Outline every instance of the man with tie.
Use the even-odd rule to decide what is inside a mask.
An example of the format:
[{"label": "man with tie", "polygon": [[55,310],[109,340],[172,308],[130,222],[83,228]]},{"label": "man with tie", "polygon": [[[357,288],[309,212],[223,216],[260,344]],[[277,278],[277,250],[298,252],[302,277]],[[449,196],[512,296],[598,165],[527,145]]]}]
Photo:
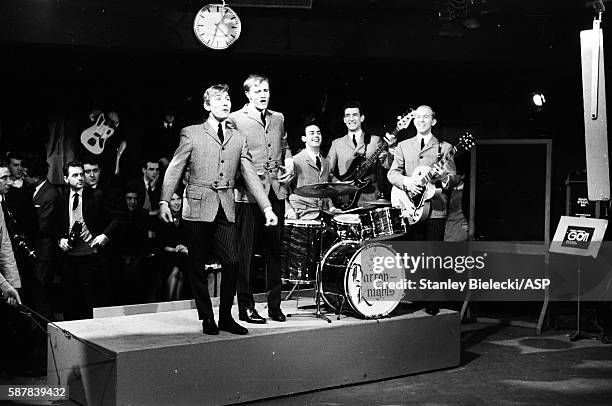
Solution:
[{"label": "man with tie", "polygon": [[161,194],[161,188],[158,182],[160,171],[160,165],[157,158],[147,157],[142,162],[141,170],[142,172],[142,176],[132,180],[130,183],[130,187],[138,192],[139,196],[139,208],[143,208],[151,215],[157,216],[159,208],[159,202]]},{"label": "man with tie", "polygon": [[[307,121],[303,127],[303,131],[302,140],[305,144],[305,148],[293,157],[295,169],[295,177],[291,183],[292,188],[297,188],[318,183],[331,182],[331,177],[329,163],[320,153],[320,148],[322,141],[322,136],[320,127],[316,121]],[[305,219],[310,220],[318,218],[321,211],[326,210],[333,212],[337,210],[333,205],[329,198],[317,198],[303,197],[292,193],[289,197],[286,216],[287,219]]]},{"label": "man with tie", "polygon": [[[261,209],[265,217],[265,226],[275,226],[278,220],[257,176],[249,150],[246,136],[240,132],[227,120],[231,106],[228,85],[213,85],[205,91],[203,105],[209,116],[203,124],[193,125],[182,129],[180,143],[165,173],[160,204],[160,218],[167,223],[173,221],[169,203],[183,177],[184,169],[189,168],[190,173],[187,183],[182,214],[187,241],[189,266],[188,274],[204,334],[215,335],[221,330],[240,335],[248,334],[248,330],[236,323],[231,314],[231,309],[236,288],[238,231],[235,224],[234,188],[236,175],[240,171],[246,188],[259,207],[257,216],[261,217]],[[221,262],[222,272],[218,327],[215,322],[212,305],[208,292],[206,265],[210,256],[216,256]]]},{"label": "man with tie", "polygon": [[[347,129],[347,133],[342,137],[333,140],[328,154],[328,158],[332,174],[343,176],[345,174],[357,156],[361,155],[367,158],[371,157],[382,141],[379,136],[366,133],[362,127],[365,117],[361,103],[357,101],[348,101],[343,108],[343,121]],[[360,203],[376,200],[379,186],[376,181],[375,169],[365,178],[372,178],[372,184],[363,190],[359,199]],[[386,160],[387,154],[384,152],[380,155],[379,160],[387,169],[389,165]]]},{"label": "man with tie", "polygon": [[253,195],[242,185],[236,188],[236,209],[237,225],[240,237],[239,249],[240,255],[237,291],[238,293],[239,319],[251,323],[265,324],[266,320],[259,315],[254,306],[251,263],[254,241],[264,239],[263,252],[265,260],[266,286],[268,306],[268,316],[273,320],[281,322],[287,320],[281,309],[281,292],[280,245],[286,199],[288,195],[286,184],[294,176],[294,163],[286,138],[283,114],[268,109],[270,94],[269,79],[261,75],[252,74],[245,80],[243,88],[249,102],[241,109],[232,113],[230,119],[237,129],[246,136],[258,177],[272,205],[273,210],[279,219],[279,227],[265,228]]},{"label": "man with tie", "polygon": [[[436,184],[439,189],[448,189],[456,184],[456,171],[454,162],[451,158],[444,168],[433,167],[452,147],[449,143],[437,139],[432,133],[432,129],[437,123],[433,109],[426,105],[421,105],[414,112],[413,122],[417,132],[417,136],[404,140],[398,144],[394,156],[394,160],[388,173],[388,179],[392,185],[405,191],[415,194],[419,193],[423,188],[412,175],[417,166],[430,166],[435,173],[431,181]],[[415,241],[444,241],[445,221],[447,213],[447,197],[439,190],[431,200],[431,214],[425,221],[412,225],[409,229],[407,237]],[[439,309],[437,303],[428,303],[425,310],[430,314],[437,314]]]},{"label": "man with tie", "polygon": [[68,187],[67,192],[57,197],[53,208],[54,230],[56,231],[58,244],[63,253],[61,260],[61,273],[65,290],[66,306],[64,314],[66,320],[85,318],[92,318],[92,308],[110,304],[111,291],[109,270],[108,245],[109,241],[118,238],[124,224],[124,213],[116,209],[103,194],[95,194],[91,188],[85,188],[83,163],[76,161],[71,161],[63,166],[64,180]]}]

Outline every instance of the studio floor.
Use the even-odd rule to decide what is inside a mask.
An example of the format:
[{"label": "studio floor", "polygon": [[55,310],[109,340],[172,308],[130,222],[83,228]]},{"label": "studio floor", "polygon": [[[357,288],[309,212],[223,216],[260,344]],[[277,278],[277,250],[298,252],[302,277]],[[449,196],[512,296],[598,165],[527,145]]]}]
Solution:
[{"label": "studio floor", "polygon": [[[398,378],[300,394],[254,402],[255,405],[484,405],[612,405],[612,345],[605,345],[594,339],[585,339],[571,343],[568,338],[571,329],[548,330],[538,336],[533,329],[477,323],[462,324],[461,342],[462,348],[461,363],[458,367]],[[0,380],[4,384],[40,385],[46,383],[46,378],[35,378],[3,375]],[[72,402],[30,402],[12,404],[37,404],[76,405]]]}]

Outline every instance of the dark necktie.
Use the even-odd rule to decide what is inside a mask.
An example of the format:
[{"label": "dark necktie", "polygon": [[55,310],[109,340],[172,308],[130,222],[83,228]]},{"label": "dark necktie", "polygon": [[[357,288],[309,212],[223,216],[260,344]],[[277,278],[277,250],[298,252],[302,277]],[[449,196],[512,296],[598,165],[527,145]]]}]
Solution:
[{"label": "dark necktie", "polygon": [[423,150],[425,145],[424,138],[421,138],[421,144],[420,142],[421,148],[421,150]]},{"label": "dark necktie", "polygon": [[353,143],[355,147],[357,147],[357,143],[356,136],[357,135],[353,134]]},{"label": "dark necktie", "polygon": [[261,120],[263,124],[264,128],[266,125],[266,115],[265,110],[261,112]]},{"label": "dark necktie", "polygon": [[72,211],[76,211],[78,207],[79,203],[79,195],[80,194],[76,193],[74,195],[72,207]]},{"label": "dark necktie", "polygon": [[321,161],[319,156],[316,156],[316,165],[320,172],[321,169],[321,165],[322,167]]},{"label": "dark necktie", "polygon": [[219,123],[218,126],[218,130],[217,134],[220,141],[223,145],[224,139],[224,137],[222,123]]}]

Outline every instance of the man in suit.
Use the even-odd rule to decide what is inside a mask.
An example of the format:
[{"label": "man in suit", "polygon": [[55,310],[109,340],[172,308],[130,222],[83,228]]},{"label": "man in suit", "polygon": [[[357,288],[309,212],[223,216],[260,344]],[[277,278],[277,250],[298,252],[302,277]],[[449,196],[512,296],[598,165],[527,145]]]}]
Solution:
[{"label": "man in suit", "polygon": [[[452,158],[442,169],[435,164],[453,147],[448,143],[437,139],[432,133],[432,129],[437,123],[434,110],[430,106],[422,105],[415,110],[413,122],[418,134],[414,137],[400,142],[395,151],[394,160],[388,173],[388,179],[393,186],[410,193],[417,194],[424,189],[412,175],[417,166],[430,166],[435,173],[431,181],[440,189],[447,189],[456,183],[456,170]],[[413,225],[409,228],[408,237],[415,241],[444,241],[445,221],[447,213],[447,200],[446,195],[438,191],[431,200],[431,214],[425,221]],[[426,306],[426,312],[433,315],[438,314],[439,308],[437,303],[429,302]]]},{"label": "man in suit", "polygon": [[161,193],[161,188],[158,181],[159,180],[160,168],[159,160],[156,158],[148,157],[143,160],[141,167],[142,176],[134,179],[129,183],[132,189],[136,190],[139,196],[139,208],[143,208],[151,215],[157,216],[159,208],[159,204]]},{"label": "man in suit", "polygon": [[254,300],[251,282],[251,259],[255,240],[261,238],[266,242],[263,246],[265,260],[266,286],[268,305],[268,315],[273,320],[281,322],[287,320],[280,307],[281,297],[280,245],[286,199],[288,195],[286,184],[294,175],[294,164],[286,139],[283,114],[268,109],[270,95],[269,80],[264,76],[252,74],[245,80],[243,88],[249,102],[240,110],[231,113],[230,119],[237,129],[246,136],[255,167],[261,183],[272,205],[273,210],[280,220],[279,227],[265,229],[254,197],[242,185],[236,189],[237,215],[237,224],[241,240],[239,246],[240,260],[237,289],[238,293],[239,319],[251,323],[266,323],[265,319],[258,314],[254,307]]},{"label": "man in suit", "polygon": [[[318,183],[330,182],[331,178],[329,163],[320,153],[320,148],[322,141],[322,137],[320,126],[314,121],[307,121],[303,127],[303,131],[302,140],[305,144],[305,148],[293,157],[295,169],[295,177],[291,183],[292,188],[297,188]],[[318,219],[322,210],[328,210],[335,213],[337,210],[333,205],[329,198],[317,198],[303,197],[292,193],[289,197],[286,216],[287,219]]]},{"label": "man in suit", "polygon": [[61,269],[66,298],[65,319],[91,318],[93,307],[107,305],[111,300],[108,249],[108,242],[115,239],[121,234],[124,222],[123,213],[115,208],[104,194],[97,194],[90,188],[85,188],[83,163],[76,161],[71,161],[63,166],[64,180],[68,187],[67,193],[58,196],[53,207],[54,230],[58,233],[56,237],[60,248],[63,251]]},{"label": "man in suit", "polygon": [[142,176],[137,177],[129,182],[127,187],[138,194],[138,208],[144,210],[147,214],[147,225],[150,242],[153,243],[156,238],[159,227],[159,202],[161,198],[161,192],[162,188],[159,181],[160,169],[160,164],[157,157],[147,157],[142,160],[141,169]]},{"label": "man in suit", "polygon": [[[247,137],[236,129],[227,119],[230,113],[231,103],[228,85],[213,85],[204,92],[204,109],[209,112],[208,119],[202,124],[182,128],[180,143],[165,173],[160,204],[160,218],[167,223],[173,221],[169,203],[183,176],[184,168],[189,167],[190,174],[185,191],[185,200],[182,213],[188,245],[189,276],[204,334],[215,335],[221,330],[240,335],[248,334],[248,330],[236,323],[232,317],[231,312],[236,286],[237,260],[237,230],[235,225],[234,183],[237,172],[241,172],[246,187],[264,213],[267,226],[275,226],[278,220],[262,187],[253,165],[247,142]],[[212,255],[216,255],[220,260],[222,267],[221,291],[218,327],[215,321],[207,284],[206,261]]]},{"label": "man in suit", "polygon": [[[21,289],[21,279],[17,267],[5,221],[4,215],[2,210],[0,210],[0,292],[5,300],[12,305],[21,304],[21,299],[17,289]],[[8,190],[10,182],[10,172],[7,164],[0,161],[0,197],[4,197]]]},{"label": "man in suit", "polygon": [[11,186],[15,188],[21,188],[24,182],[23,175],[23,165],[24,156],[19,152],[8,152],[7,156],[9,163],[9,168],[11,175]]},{"label": "man in suit", "polygon": [[[100,181],[102,173],[102,169],[99,160],[91,155],[87,155],[83,161],[85,189],[91,192],[98,201],[102,201],[113,208],[110,210],[115,213],[122,213],[125,218],[127,228],[127,210],[123,196],[123,192],[118,185],[107,177],[105,181]],[[106,257],[109,261],[108,266],[108,273],[112,286],[118,286],[123,283],[120,272],[121,267],[119,250],[123,248],[124,242],[131,243],[130,240],[121,240],[115,241],[105,248],[106,253]],[[108,303],[112,304],[119,303],[119,291],[113,288],[113,299]],[[145,299],[139,302],[137,301],[131,303],[146,303]],[[134,300],[140,300],[140,297]],[[154,274],[152,271],[149,275]],[[126,235],[122,233],[122,237]]]},{"label": "man in suit", "polygon": [[[347,133],[342,137],[333,140],[328,155],[331,171],[335,176],[347,174],[346,173],[357,156],[364,156],[366,159],[371,157],[382,141],[379,136],[366,133],[362,127],[365,117],[361,103],[357,101],[348,101],[343,108],[343,121],[347,129]],[[371,178],[372,184],[364,189],[359,199],[360,203],[376,200],[377,198],[378,185],[375,177],[376,168],[373,168],[367,178]],[[389,163],[387,159],[388,154],[384,151],[379,157],[377,163],[379,162],[388,169]],[[388,138],[393,138],[389,134]]]},{"label": "man in suit", "polygon": [[32,201],[36,212],[37,230],[32,239],[32,247],[36,253],[36,257],[33,261],[33,276],[28,279],[26,284],[32,301],[32,307],[47,319],[52,319],[52,311],[49,299],[51,291],[51,286],[55,272],[55,263],[57,246],[54,241],[54,235],[51,215],[58,192],[55,186],[50,183],[47,178],[49,167],[48,163],[41,159],[35,159],[24,162],[24,180],[28,187],[33,189]]}]

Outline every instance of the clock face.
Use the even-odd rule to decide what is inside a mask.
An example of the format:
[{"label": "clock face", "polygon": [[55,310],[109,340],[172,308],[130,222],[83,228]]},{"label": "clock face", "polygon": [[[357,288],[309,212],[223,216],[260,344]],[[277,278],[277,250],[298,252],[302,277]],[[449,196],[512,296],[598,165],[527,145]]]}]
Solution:
[{"label": "clock face", "polygon": [[208,4],[198,11],[194,19],[194,32],[199,41],[204,45],[212,49],[226,49],[237,40],[241,32],[241,22],[237,14],[229,7],[218,4]]}]

